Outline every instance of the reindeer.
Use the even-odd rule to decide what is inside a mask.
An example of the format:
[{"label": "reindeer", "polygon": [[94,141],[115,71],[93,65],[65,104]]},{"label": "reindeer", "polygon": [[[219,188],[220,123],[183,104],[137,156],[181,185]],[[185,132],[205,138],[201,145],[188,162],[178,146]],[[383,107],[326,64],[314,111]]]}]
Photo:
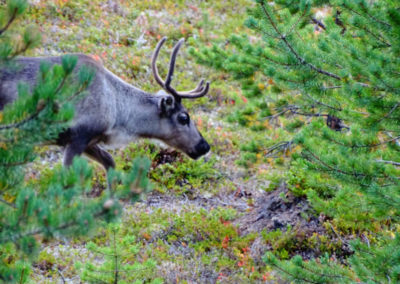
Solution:
[{"label": "reindeer", "polygon": [[[65,147],[64,158],[64,166],[70,166],[74,157],[83,154],[98,162],[107,170],[115,167],[115,163],[111,155],[102,148],[106,146],[117,147],[128,143],[137,138],[155,138],[183,152],[195,160],[210,151],[210,146],[198,130],[181,102],[183,98],[194,99],[207,95],[211,83],[202,81],[192,91],[180,92],[176,91],[171,85],[175,67],[176,56],[185,39],[179,40],[172,50],[168,71],[165,81],[161,79],[156,64],[159,53],[166,40],[165,36],[158,43],[152,57],[151,66],[155,81],[163,88],[154,95],[148,93],[127,83],[87,55],[78,54],[78,62],[75,70],[84,65],[91,67],[95,70],[95,75],[88,89],[88,95],[79,101],[75,107],[75,116],[70,127],[59,135],[56,144]],[[35,85],[41,62],[45,61],[54,64],[61,64],[61,57],[22,57],[15,60],[19,68],[11,72],[3,68],[0,72],[0,110],[4,109],[4,105],[15,100],[18,96],[17,88],[18,82],[25,82],[31,87]]]}]

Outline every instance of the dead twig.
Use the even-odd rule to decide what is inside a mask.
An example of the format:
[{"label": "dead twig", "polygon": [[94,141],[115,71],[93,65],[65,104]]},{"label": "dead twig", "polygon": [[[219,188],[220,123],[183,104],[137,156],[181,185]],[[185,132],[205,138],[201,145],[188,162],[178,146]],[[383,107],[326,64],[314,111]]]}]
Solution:
[{"label": "dead twig", "polygon": [[266,150],[265,157],[269,157],[273,155],[275,151],[275,153],[280,152],[285,152],[283,153],[290,151],[292,148],[293,142],[292,140],[290,141],[283,141],[276,144],[267,149]]}]

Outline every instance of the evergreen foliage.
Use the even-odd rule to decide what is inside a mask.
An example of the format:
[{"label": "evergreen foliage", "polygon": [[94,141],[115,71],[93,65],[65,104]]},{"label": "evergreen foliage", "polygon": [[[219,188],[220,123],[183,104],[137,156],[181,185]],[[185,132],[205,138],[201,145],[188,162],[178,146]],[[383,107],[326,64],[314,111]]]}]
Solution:
[{"label": "evergreen foliage", "polygon": [[[130,199],[135,202],[142,193],[150,188],[147,173],[151,163],[146,159],[136,159],[130,171],[125,174],[111,170],[107,175],[112,188],[105,192],[98,198],[90,198],[93,184],[93,171],[84,159],[76,159],[70,168],[54,169],[43,175],[34,182],[27,183],[24,179],[26,171],[26,165],[36,158],[35,147],[55,140],[60,132],[66,128],[74,113],[73,104],[84,95],[94,73],[86,67],[76,71],[77,56],[64,56],[61,65],[50,66],[43,62],[36,87],[32,90],[22,82],[18,87],[19,97],[14,103],[6,106],[0,114],[0,281],[7,283],[23,283],[29,278],[30,266],[35,257],[42,239],[48,239],[54,236],[73,236],[89,233],[104,220],[108,222],[114,220],[120,215],[121,209],[120,199]],[[0,22],[3,26],[0,30],[0,68],[7,68],[11,70],[19,67],[11,60],[37,44],[39,40],[38,33],[31,28],[26,29],[18,41],[18,31],[13,29],[13,24],[27,7],[27,0],[9,0],[6,8],[0,14]]]},{"label": "evergreen foliage", "polygon": [[[155,284],[164,282],[160,278],[152,279],[156,266],[155,260],[149,259],[142,261],[138,260],[139,245],[135,243],[135,237],[132,235],[121,236],[120,232],[120,225],[112,224],[107,229],[108,242],[110,243],[106,246],[100,246],[91,241],[87,245],[88,250],[93,253],[99,258],[104,259],[101,265],[94,263],[86,263],[81,276],[82,280],[87,281],[90,283],[136,283],[151,283]],[[79,262],[77,265],[78,268],[83,265]]]},{"label": "evergreen foliage", "polygon": [[285,129],[293,133],[293,140],[283,141],[268,149],[263,149],[265,153],[275,152],[295,143],[302,149],[293,155],[290,172],[291,180],[301,180],[301,190],[295,193],[305,195],[318,213],[322,213],[329,218],[336,235],[355,233],[365,240],[351,243],[355,255],[344,261],[349,266],[342,266],[328,257],[304,263],[298,255],[289,262],[284,262],[269,254],[264,258],[267,263],[284,272],[288,278],[296,282],[323,283],[341,283],[359,281],[371,283],[400,282],[400,275],[398,253],[399,247],[400,187],[399,172],[400,158],[400,104],[399,100],[400,88],[400,7],[398,1],[354,1],[342,0],[326,1],[256,0],[254,6],[248,10],[249,17],[244,24],[253,31],[246,35],[232,35],[229,39],[229,45],[223,44],[191,51],[199,62],[231,74],[242,83],[243,94],[248,98],[248,107],[237,111],[233,119],[242,124],[248,123],[248,117],[255,114],[257,120],[262,121],[283,117],[288,118],[295,116],[297,120]]}]

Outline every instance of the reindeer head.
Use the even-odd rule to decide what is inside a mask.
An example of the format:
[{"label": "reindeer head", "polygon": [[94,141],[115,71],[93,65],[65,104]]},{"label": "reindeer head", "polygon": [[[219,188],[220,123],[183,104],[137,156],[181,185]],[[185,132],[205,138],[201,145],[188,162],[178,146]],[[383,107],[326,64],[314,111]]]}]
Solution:
[{"label": "reindeer head", "polygon": [[174,47],[171,55],[168,73],[165,82],[159,75],[156,63],[160,49],[166,40],[165,36],[158,42],[152,58],[152,69],[156,82],[164,89],[159,91],[155,94],[159,97],[158,109],[159,109],[161,131],[160,136],[165,143],[184,152],[191,158],[196,159],[205,154],[210,150],[210,146],[198,130],[194,122],[191,120],[189,115],[181,103],[182,98],[192,99],[201,97],[207,94],[209,90],[210,82],[204,84],[204,80],[201,80],[197,87],[191,91],[181,92],[176,91],[170,84],[172,80],[175,66],[176,57],[180,48],[184,41],[182,38]]}]

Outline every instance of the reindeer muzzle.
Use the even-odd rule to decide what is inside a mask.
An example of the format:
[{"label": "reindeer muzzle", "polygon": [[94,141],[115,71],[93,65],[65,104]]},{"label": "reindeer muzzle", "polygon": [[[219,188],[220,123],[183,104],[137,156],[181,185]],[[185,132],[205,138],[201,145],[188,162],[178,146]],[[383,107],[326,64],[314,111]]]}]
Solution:
[{"label": "reindeer muzzle", "polygon": [[193,159],[197,159],[202,156],[209,152],[210,148],[210,146],[205,139],[201,139],[199,143],[195,146],[195,151],[187,154]]}]

